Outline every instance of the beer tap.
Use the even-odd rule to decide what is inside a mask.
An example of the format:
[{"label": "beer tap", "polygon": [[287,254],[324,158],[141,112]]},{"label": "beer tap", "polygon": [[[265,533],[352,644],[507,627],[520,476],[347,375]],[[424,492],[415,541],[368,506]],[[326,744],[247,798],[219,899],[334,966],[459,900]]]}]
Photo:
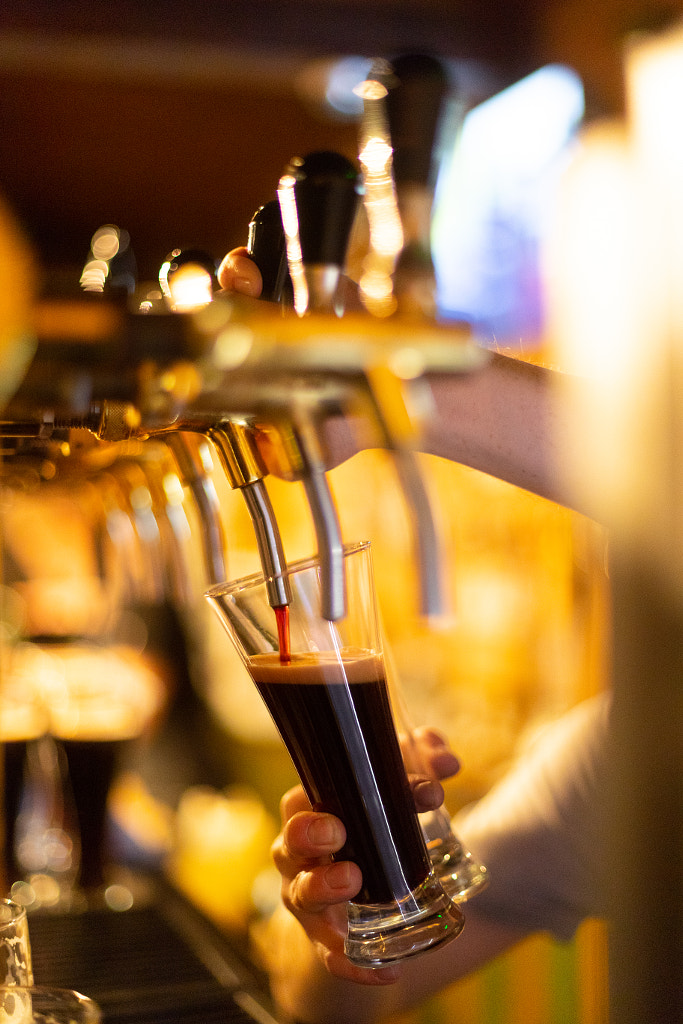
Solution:
[{"label": "beer tap", "polygon": [[292,159],[279,180],[278,194],[286,243],[287,260],[294,293],[293,300],[295,310],[301,315],[307,312],[341,312],[336,303],[350,234],[356,214],[361,185],[359,169],[342,155],[328,150]]},{"label": "beer tap", "polygon": [[[200,431],[210,442],[231,487],[241,490],[253,525],[261,564],[268,581],[268,593],[273,608],[289,604],[287,581],[283,578],[286,562],[282,540],[264,480],[266,472],[248,424],[240,419],[225,417],[202,425]],[[193,495],[202,523],[205,567],[209,581],[216,584],[224,582],[227,577],[224,536],[218,503],[199,450],[186,431],[174,429],[164,435],[184,481]],[[212,258],[201,250],[176,248],[170,253],[160,269],[159,278],[162,291],[170,309],[177,314],[206,307],[213,299],[216,265]]]},{"label": "beer tap", "polygon": [[[340,314],[339,291],[349,238],[357,210],[361,182],[358,168],[339,153],[322,151],[292,159],[279,181],[278,194],[284,232],[289,276],[292,283],[294,309],[301,316],[311,312],[331,315]],[[343,542],[336,508],[327,480],[325,459],[319,440],[321,431],[315,407],[306,401],[292,405],[290,425],[299,455],[300,475],[312,514],[321,564],[323,616],[333,622],[345,615],[345,588]]]},{"label": "beer tap", "polygon": [[226,553],[226,541],[221,516],[220,504],[211,473],[213,468],[210,455],[206,450],[207,443],[197,434],[180,431],[170,431],[165,439],[176,466],[182,483],[188,488],[196,507],[202,527],[202,548],[206,578],[213,584],[221,583],[228,578]]},{"label": "beer tap", "polygon": [[[287,594],[276,583],[287,562],[265,484],[267,473],[302,482],[311,507],[324,572],[325,616],[333,620],[345,614],[341,534],[325,471],[329,462],[324,447],[325,422],[336,416],[360,414],[364,425],[380,423],[379,443],[400,452],[410,451],[416,428],[404,392],[403,378],[430,372],[468,372],[487,358],[464,329],[402,315],[385,319],[350,310],[339,316],[340,282],[348,237],[361,190],[358,169],[338,154],[314,154],[291,162],[280,182],[278,203],[285,232],[289,275],[305,283],[305,297],[296,310],[234,294],[205,292],[197,304],[157,301],[143,311],[100,294],[96,300],[48,298],[35,308],[36,355],[3,413],[0,434],[12,438],[32,437],[43,443],[72,428],[85,428],[103,442],[165,440],[203,516],[207,573],[211,583],[226,578],[220,509],[202,481],[204,469],[195,436],[202,435],[212,444],[232,486],[243,492],[254,524],[265,573],[275,578],[271,597],[274,607],[287,603]],[[185,263],[176,252],[166,272],[169,286],[180,272],[195,265],[207,277],[196,255]],[[424,559],[424,577],[431,579],[439,559]],[[417,485],[408,496],[416,501]]]},{"label": "beer tap", "polygon": [[202,250],[174,248],[168,255],[159,270],[159,281],[163,297],[172,311],[180,312],[200,308],[212,300],[216,284],[216,262],[210,255]]},{"label": "beer tap", "polygon": [[275,302],[284,302],[291,306],[293,300],[280,207],[278,199],[272,199],[256,210],[249,224],[248,231],[247,250],[250,257],[256,264],[261,274],[262,280],[261,298]]},{"label": "beer tap", "polygon": [[393,151],[393,172],[399,212],[403,230],[403,245],[398,257],[394,275],[394,288],[400,312],[434,318],[436,314],[436,279],[431,250],[431,226],[439,150],[445,124],[449,86],[446,72],[442,63],[431,56],[420,54],[404,54],[391,62],[384,102],[387,125]]},{"label": "beer tap", "polygon": [[[359,192],[359,170],[347,158],[333,152],[316,152],[304,158],[293,157],[279,181],[278,199],[258,208],[249,226],[248,252],[262,273],[264,298],[293,305],[298,314],[334,315],[338,312],[337,297],[350,233],[356,212]],[[278,434],[277,446],[285,456],[286,475],[302,482],[312,516],[321,565],[323,616],[333,622],[345,615],[345,590],[342,537],[336,507],[327,481],[325,455],[320,442],[320,413],[324,411],[324,388],[318,380],[311,387],[299,377],[285,402],[270,405],[269,413]],[[263,482],[264,467],[249,429],[234,420],[211,429],[209,435],[219,451],[219,457],[232,485],[242,489],[254,524],[264,572],[272,578],[271,587],[280,588],[269,595],[274,606],[289,603],[280,574],[285,564],[279,533]]]},{"label": "beer tap", "polygon": [[[434,185],[435,151],[448,89],[447,77],[440,62],[426,55],[406,55],[391,62],[377,60],[360,91],[364,101],[360,159],[364,172],[366,209],[369,227],[369,250],[360,284],[361,295],[368,309],[384,316],[394,313],[415,324],[416,333],[425,321],[435,322],[436,282],[430,240]],[[438,535],[427,489],[415,452],[420,416],[411,411],[430,403],[421,374],[406,366],[392,372],[385,363],[370,369],[368,379],[386,435],[386,446],[391,450],[410,513],[420,581],[421,611],[434,620],[444,613],[445,603]]]}]

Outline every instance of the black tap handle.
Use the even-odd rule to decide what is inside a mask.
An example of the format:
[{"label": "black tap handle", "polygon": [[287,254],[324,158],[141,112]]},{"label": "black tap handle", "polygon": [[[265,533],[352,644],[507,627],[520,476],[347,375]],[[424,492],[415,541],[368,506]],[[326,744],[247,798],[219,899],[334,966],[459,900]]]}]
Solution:
[{"label": "black tap handle", "polygon": [[449,86],[446,70],[439,60],[430,56],[405,54],[396,58],[391,62],[392,73],[385,106],[393,150],[393,170],[397,186],[408,182],[431,188],[433,184],[433,156],[444,102]]},{"label": "black tap handle", "polygon": [[286,178],[294,179],[294,192],[302,259],[304,265],[323,264],[344,267],[349,238],[356,212],[361,182],[359,170],[349,159],[335,152],[319,151],[302,158],[294,158],[287,167],[281,183]]},{"label": "black tap handle", "polygon": [[250,257],[260,270],[263,283],[261,297],[271,301],[291,301],[291,283],[289,276],[284,233],[279,202],[274,199],[260,207],[255,212],[249,225],[247,248]]}]

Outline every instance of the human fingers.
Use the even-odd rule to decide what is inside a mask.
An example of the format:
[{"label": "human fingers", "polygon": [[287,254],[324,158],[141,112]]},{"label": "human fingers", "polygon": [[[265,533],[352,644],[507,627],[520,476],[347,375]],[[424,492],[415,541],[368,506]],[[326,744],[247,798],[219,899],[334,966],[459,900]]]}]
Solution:
[{"label": "human fingers", "polygon": [[306,810],[294,813],[285,823],[273,846],[273,854],[278,868],[284,872],[286,862],[290,862],[297,866],[301,863],[307,865],[321,860],[328,862],[331,855],[339,851],[345,842],[346,833],[342,822],[332,815]]},{"label": "human fingers", "polygon": [[227,253],[219,266],[217,274],[219,283],[223,289],[243,294],[255,298],[260,296],[262,289],[262,278],[258,267],[249,256],[247,248],[242,246],[234,249]]},{"label": "human fingers", "polygon": [[420,758],[427,773],[437,779],[443,779],[455,776],[460,769],[460,761],[451,749],[445,736],[436,729],[424,727],[414,731],[414,741],[418,748]]},{"label": "human fingers", "polygon": [[282,899],[290,909],[299,913],[314,914],[336,904],[345,902],[359,891],[362,881],[362,875],[357,865],[347,861],[331,862],[331,856],[340,850],[346,839],[345,829],[341,821],[330,814],[308,811],[300,811],[293,814],[286,822],[272,846],[272,855],[275,865],[283,878]]},{"label": "human fingers", "polygon": [[415,805],[418,812],[422,812],[436,809],[444,802],[445,796],[443,788],[438,780],[427,776],[409,775],[409,780]]},{"label": "human fingers", "polygon": [[316,865],[308,869],[298,871],[282,888],[282,900],[286,907],[298,917],[331,913],[336,907],[344,908],[347,902],[358,894],[362,884],[361,869],[354,863],[347,860]]}]

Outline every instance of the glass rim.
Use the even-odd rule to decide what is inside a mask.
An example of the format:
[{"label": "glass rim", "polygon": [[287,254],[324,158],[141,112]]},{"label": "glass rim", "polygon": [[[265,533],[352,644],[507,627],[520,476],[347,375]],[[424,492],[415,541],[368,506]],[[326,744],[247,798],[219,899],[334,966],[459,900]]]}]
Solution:
[{"label": "glass rim", "polygon": [[[320,557],[318,553],[287,564],[287,568],[281,572],[267,576],[261,571],[230,581],[214,585],[204,593],[204,597],[209,600],[232,594],[236,594],[248,589],[265,584],[272,581],[290,577],[295,574],[320,565]],[[371,542],[367,540],[343,544],[343,555],[345,559],[351,555],[362,551],[371,549]]]},{"label": "glass rim", "polygon": [[[10,898],[0,898],[0,928],[15,924],[19,921],[27,917],[27,911],[24,905]],[[5,918],[3,912],[3,908],[9,911],[11,916]]]}]

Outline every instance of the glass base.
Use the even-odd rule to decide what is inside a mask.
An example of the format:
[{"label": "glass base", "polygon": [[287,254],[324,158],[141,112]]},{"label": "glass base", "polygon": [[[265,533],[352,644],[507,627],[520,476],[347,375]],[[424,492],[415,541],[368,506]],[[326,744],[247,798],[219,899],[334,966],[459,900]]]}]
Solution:
[{"label": "glass base", "polygon": [[455,902],[465,902],[485,888],[488,883],[488,873],[486,867],[478,863],[466,849],[455,839],[453,844],[441,839],[428,844],[432,866],[435,874],[449,898]]},{"label": "glass base", "polygon": [[422,884],[405,898],[385,904],[360,904],[352,902],[348,903],[348,932],[345,944],[345,954],[351,962],[359,966],[373,968],[395,962],[449,941],[459,935],[464,925],[464,914],[446,894],[435,876],[431,873]]},{"label": "glass base", "polygon": [[41,986],[27,987],[14,985],[0,988],[0,1020],[9,1024],[101,1024],[102,1016],[100,1008],[94,1001],[74,990]]},{"label": "glass base", "polygon": [[477,861],[453,833],[448,815],[442,808],[420,814],[420,822],[434,873],[448,896],[455,902],[464,902],[482,890],[488,883],[488,875],[486,867]]}]

